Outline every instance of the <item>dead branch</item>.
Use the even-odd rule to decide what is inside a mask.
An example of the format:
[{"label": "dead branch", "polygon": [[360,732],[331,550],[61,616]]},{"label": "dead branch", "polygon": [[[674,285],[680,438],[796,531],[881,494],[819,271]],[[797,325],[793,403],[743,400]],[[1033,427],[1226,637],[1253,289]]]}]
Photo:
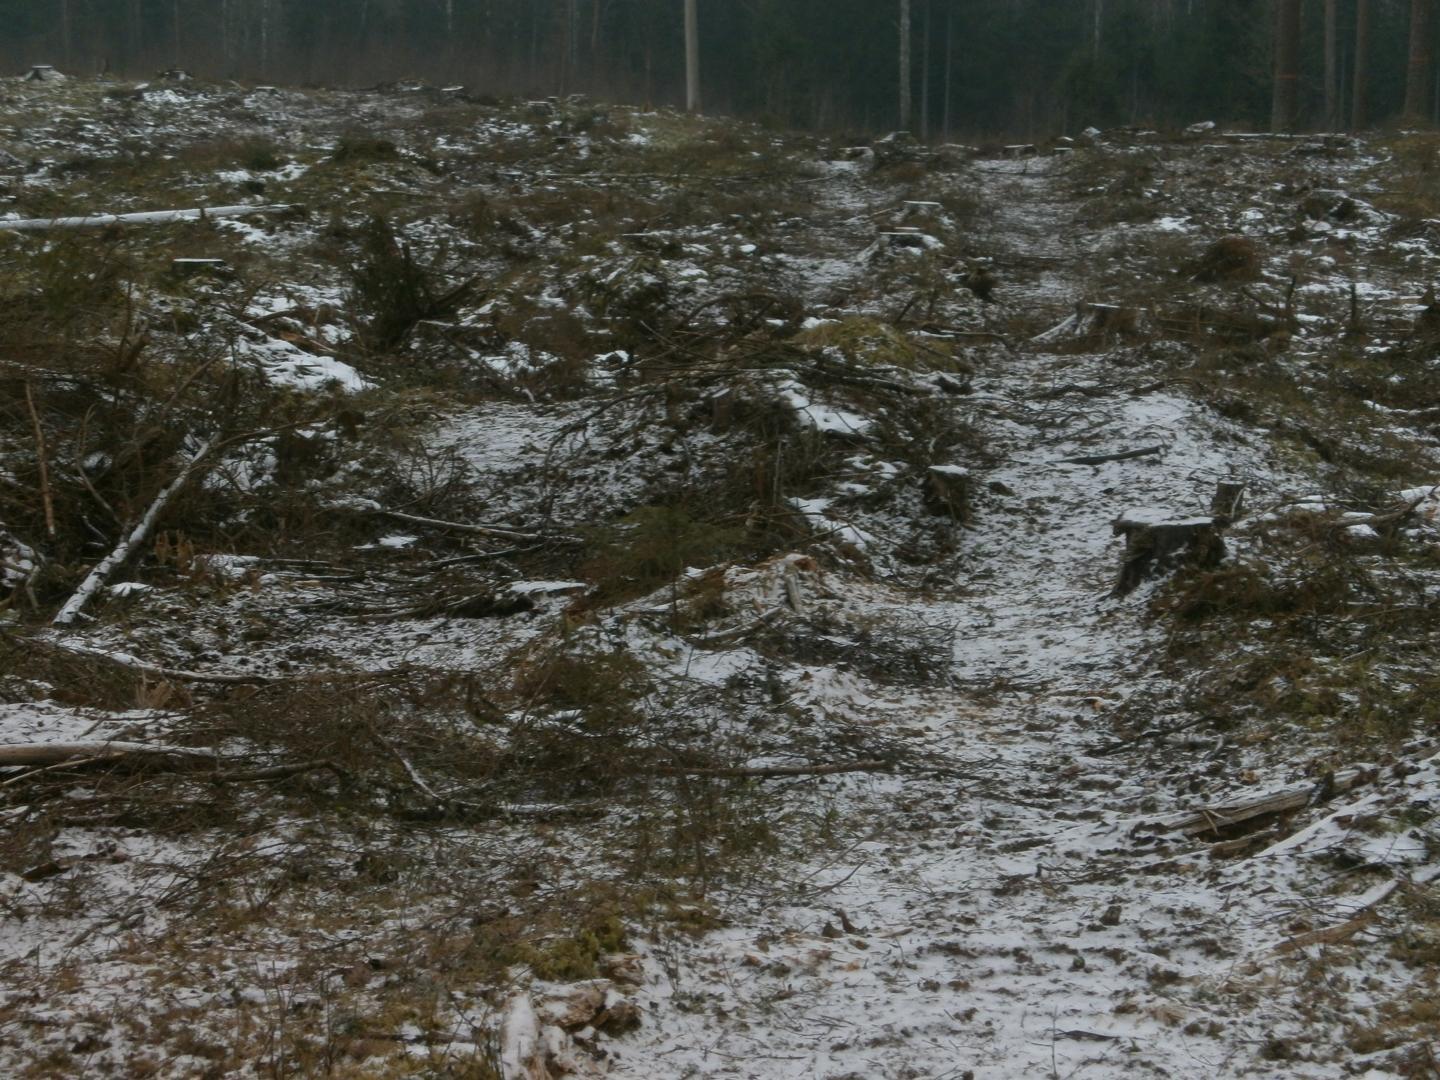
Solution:
[{"label": "dead branch", "polygon": [[329,759],[323,759],[292,764],[243,771],[219,772],[209,778],[218,782],[233,783],[268,782],[286,779],[311,772],[327,770],[333,773],[342,780],[350,778],[348,771]]},{"label": "dead branch", "polygon": [[649,770],[653,775],[725,778],[753,778],[757,779],[820,776],[860,772],[889,772],[893,767],[892,763],[880,761],[863,761],[861,762],[824,764],[820,765],[737,768],[669,766],[659,766]]},{"label": "dead branch", "polygon": [[409,523],[521,542],[543,541],[565,543],[579,543],[578,538],[562,534],[550,535],[528,532],[507,527],[445,521],[399,511],[379,510],[378,515]]},{"label": "dead branch", "polygon": [[54,508],[49,476],[46,440],[34,398],[32,382],[27,379],[25,383],[25,397],[33,427],[37,458],[40,493],[45,517],[47,535],[52,541],[56,539],[57,533]]},{"label": "dead branch", "polygon": [[248,685],[268,683],[278,681],[272,677],[256,674],[197,672],[160,666],[147,663],[129,654],[108,651],[92,647],[41,639],[29,639],[35,644],[80,657],[111,663],[152,677],[179,682],[206,683],[220,685]]},{"label": "dead branch", "polygon": [[210,765],[216,760],[212,753],[194,749],[115,741],[93,741],[69,743],[16,744],[0,746],[0,767],[39,768],[76,763],[82,760],[94,761],[168,762],[194,766]]},{"label": "dead branch", "polygon": [[1058,459],[1058,463],[1089,465],[1097,465],[1112,462],[1129,460],[1146,456],[1161,454],[1165,448],[1161,445],[1104,455],[1081,456]]},{"label": "dead branch", "polygon": [[1377,896],[1359,910],[1352,918],[1341,924],[1321,928],[1297,935],[1277,945],[1272,951],[1276,954],[1283,954],[1296,951],[1314,945],[1334,945],[1348,940],[1372,924],[1376,918],[1376,909],[1399,888],[1400,881],[1393,881],[1383,888]]}]

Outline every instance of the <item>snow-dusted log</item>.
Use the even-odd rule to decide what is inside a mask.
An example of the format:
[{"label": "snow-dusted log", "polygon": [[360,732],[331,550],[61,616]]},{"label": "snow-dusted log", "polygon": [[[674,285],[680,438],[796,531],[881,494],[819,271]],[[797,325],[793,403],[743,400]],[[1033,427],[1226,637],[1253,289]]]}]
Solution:
[{"label": "snow-dusted log", "polygon": [[514,996],[507,1006],[500,1028],[500,1052],[499,1069],[502,1080],[551,1080],[551,1073],[546,1063],[539,1021],[529,995],[522,991]]},{"label": "snow-dusted log", "polygon": [[215,443],[205,442],[189,459],[172,482],[159,493],[140,522],[131,532],[106,558],[96,565],[53,620],[54,625],[68,625],[74,622],[88,602],[103,585],[112,573],[122,565],[147,541],[160,517],[173,499],[202,468]]},{"label": "snow-dusted log", "polygon": [[1161,830],[1200,836],[1207,834],[1221,835],[1228,830],[1255,827],[1251,824],[1272,816],[1294,812],[1313,804],[1317,805],[1334,796],[1374,780],[1376,774],[1372,769],[1352,768],[1333,773],[1315,784],[1302,785],[1245,799],[1204,808],[1161,823]]},{"label": "snow-dusted log", "polygon": [[293,204],[275,204],[271,205],[246,205],[193,208],[119,214],[109,214],[33,219],[0,220],[0,229],[20,232],[43,231],[53,229],[78,229],[103,228],[115,226],[161,224],[238,217],[254,214],[278,214],[297,209]]}]

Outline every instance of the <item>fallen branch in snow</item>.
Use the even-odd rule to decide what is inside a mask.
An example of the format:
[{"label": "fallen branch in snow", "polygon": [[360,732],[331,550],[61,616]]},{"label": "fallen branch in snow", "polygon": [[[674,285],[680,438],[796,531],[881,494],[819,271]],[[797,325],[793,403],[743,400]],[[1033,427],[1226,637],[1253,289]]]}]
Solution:
[{"label": "fallen branch in snow", "polygon": [[1160,831],[1181,832],[1194,837],[1212,832],[1216,834],[1268,817],[1296,811],[1371,781],[1374,777],[1374,770],[1354,768],[1331,774],[1319,783],[1301,786],[1206,808],[1159,824]]},{"label": "fallen branch in snow", "polygon": [[47,536],[53,541],[57,537],[56,521],[49,475],[48,456],[45,435],[35,403],[32,384],[26,379],[25,386],[25,398],[32,423],[36,448],[39,488],[45,519]]},{"label": "fallen branch in snow", "polygon": [[1376,918],[1376,909],[1398,889],[1401,883],[1397,880],[1382,888],[1378,894],[1361,908],[1352,918],[1341,924],[1321,928],[1297,935],[1277,945],[1272,951],[1277,954],[1283,954],[1295,951],[1314,945],[1332,945],[1344,942],[1373,923]]},{"label": "fallen branch in snow", "polygon": [[106,662],[157,678],[178,682],[206,683],[220,685],[248,685],[268,683],[277,681],[274,677],[256,674],[207,673],[165,667],[148,663],[126,653],[112,652],[92,647],[42,639],[29,639],[32,644],[77,656]]},{"label": "fallen branch in snow", "polygon": [[157,495],[139,524],[112,551],[108,556],[95,566],[52,621],[53,625],[64,626],[74,622],[93,595],[101,588],[112,573],[122,565],[146,542],[162,514],[173,499],[199,471],[216,443],[207,441],[190,457],[174,480]]},{"label": "fallen branch in snow", "polygon": [[254,214],[271,214],[287,212],[299,209],[293,204],[205,207],[146,212],[32,219],[8,220],[0,219],[0,230],[26,232],[62,229],[104,228],[113,226],[159,224],[239,217]]},{"label": "fallen branch in snow", "polygon": [[343,767],[328,759],[321,759],[288,765],[275,766],[236,772],[220,772],[209,778],[219,782],[230,782],[237,783],[278,781],[311,772],[326,770],[334,773],[338,778],[348,779],[350,774]]},{"label": "fallen branch in snow", "polygon": [[859,772],[889,772],[893,767],[893,763],[881,761],[864,761],[860,762],[804,766],[786,766],[741,768],[662,766],[647,770],[655,775],[670,776],[688,776],[722,778],[754,778],[758,779],[817,776]]},{"label": "fallen branch in snow", "polygon": [[[208,751],[177,747],[111,741],[68,743],[0,745],[0,767],[19,768],[27,770],[0,783],[0,787],[7,787],[56,770],[79,768],[98,764],[193,772],[226,763]],[[273,782],[316,771],[329,771],[342,780],[349,779],[349,772],[328,758],[290,764],[210,773],[204,779],[222,783],[250,783]]]},{"label": "fallen branch in snow", "polygon": [[[733,643],[769,627],[771,623],[786,613],[785,607],[778,606],[765,611],[755,619],[737,626],[704,635],[687,636],[685,640],[692,646],[701,648]],[[669,616],[672,612],[670,608],[659,611],[634,612],[635,615],[655,614]]]},{"label": "fallen branch in snow", "polygon": [[1112,462],[1129,460],[1151,455],[1160,455],[1165,448],[1161,445],[1104,455],[1081,456],[1058,459],[1058,463],[1089,465],[1097,465]]},{"label": "fallen branch in snow", "polygon": [[565,543],[579,543],[578,538],[563,534],[547,535],[519,530],[503,526],[451,522],[398,511],[378,510],[378,515],[413,524],[428,526],[521,542],[543,541]]},{"label": "fallen branch in snow", "polygon": [[114,762],[128,760],[135,762],[165,760],[198,766],[213,763],[216,759],[210,752],[193,749],[114,741],[94,741],[90,742],[0,745],[0,767],[42,768],[57,765],[96,761]]}]

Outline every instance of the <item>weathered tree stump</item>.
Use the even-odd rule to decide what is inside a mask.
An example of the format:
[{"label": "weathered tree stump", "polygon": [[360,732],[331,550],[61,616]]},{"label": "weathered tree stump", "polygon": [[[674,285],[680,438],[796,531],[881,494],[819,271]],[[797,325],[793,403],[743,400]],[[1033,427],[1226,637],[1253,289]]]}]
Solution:
[{"label": "weathered tree stump", "polygon": [[1244,499],[1247,485],[1241,481],[1222,480],[1217,482],[1216,490],[1211,500],[1211,513],[1218,523],[1226,525],[1239,519],[1244,514]]},{"label": "weathered tree stump", "polygon": [[1131,511],[1113,523],[1114,534],[1126,537],[1126,547],[1119,576],[1111,594],[1124,597],[1146,580],[1164,576],[1185,564],[1210,569],[1220,564],[1226,550],[1221,535],[1222,525],[1211,517],[1172,519],[1157,511]]},{"label": "weathered tree stump", "polygon": [[970,515],[970,472],[961,466],[947,465],[938,465],[927,468],[922,495],[924,504],[929,512],[938,516],[946,516],[958,523],[968,522]]}]

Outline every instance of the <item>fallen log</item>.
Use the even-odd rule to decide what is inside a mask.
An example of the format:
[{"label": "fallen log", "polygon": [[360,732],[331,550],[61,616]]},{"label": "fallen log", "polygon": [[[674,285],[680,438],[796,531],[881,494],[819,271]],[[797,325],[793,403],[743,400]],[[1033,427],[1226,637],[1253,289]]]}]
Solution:
[{"label": "fallen log", "polygon": [[1205,808],[1159,823],[1156,828],[1164,832],[1179,832],[1193,836],[1242,831],[1256,827],[1263,819],[1294,812],[1333,796],[1372,781],[1375,775],[1372,769],[1351,768],[1327,775],[1322,781]]},{"label": "fallen log", "polygon": [[45,231],[52,229],[84,229],[134,225],[167,224],[171,223],[240,217],[255,214],[274,214],[298,210],[294,204],[274,204],[193,208],[118,214],[108,214],[32,219],[0,220],[0,229],[21,232]]}]

